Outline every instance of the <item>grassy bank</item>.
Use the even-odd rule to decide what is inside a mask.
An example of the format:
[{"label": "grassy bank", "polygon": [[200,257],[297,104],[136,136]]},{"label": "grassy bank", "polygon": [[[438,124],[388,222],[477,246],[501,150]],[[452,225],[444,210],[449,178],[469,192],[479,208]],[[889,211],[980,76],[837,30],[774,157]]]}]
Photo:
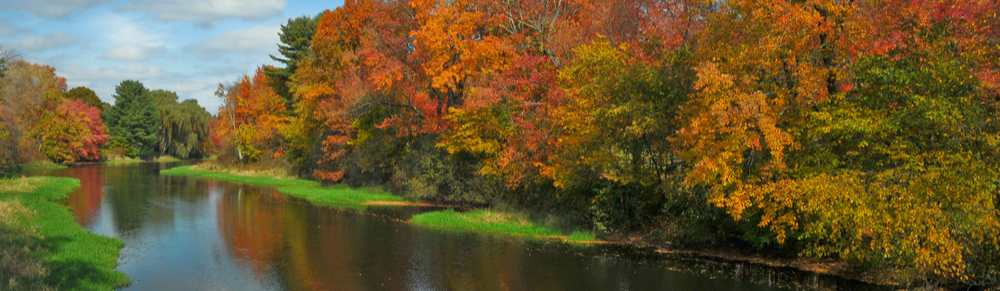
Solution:
[{"label": "grassy bank", "polygon": [[301,198],[316,204],[331,206],[382,204],[389,202],[411,202],[403,197],[368,189],[356,189],[343,186],[321,186],[318,182],[314,181],[289,177],[275,171],[258,171],[227,168],[206,164],[192,166],[184,166],[160,171],[161,175],[183,176],[226,181],[260,186],[275,187],[282,193],[291,196]]},{"label": "grassy bank", "polygon": [[447,210],[425,213],[414,216],[410,220],[413,224],[427,227],[477,232],[484,232],[535,238],[552,239],[558,239],[573,243],[592,243],[597,242],[594,234],[588,232],[574,231],[567,234],[560,230],[531,221],[526,215],[520,213],[482,209],[465,212],[459,212],[449,209]]},{"label": "grassy bank", "polygon": [[122,241],[97,235],[83,228],[77,223],[67,207],[53,202],[68,199],[68,193],[80,186],[79,180],[69,178],[33,177],[24,178],[0,179],[0,208],[7,225],[1,228],[5,230],[0,238],[1,255],[0,266],[0,289],[73,290],[109,290],[130,283],[129,278],[123,273],[114,270]]},{"label": "grassy bank", "polygon": [[183,176],[210,179],[262,186],[273,187],[300,186],[319,186],[318,182],[314,181],[289,177],[279,173],[271,171],[260,171],[244,170],[220,167],[209,164],[201,164],[192,166],[182,166],[160,171],[160,175]]},{"label": "grassy bank", "polygon": [[182,160],[175,157],[167,155],[168,156],[161,156],[156,158],[151,161],[155,162],[175,162],[180,161]]},{"label": "grassy bank", "polygon": [[[193,166],[183,166],[159,171],[163,175],[184,176],[202,178],[278,188],[279,192],[290,196],[302,198],[316,204],[329,206],[388,205],[420,205],[414,201],[398,196],[368,189],[356,189],[343,186],[321,186],[315,181],[287,177],[274,170],[259,171],[228,168],[210,164],[202,164]],[[477,210],[466,212],[458,212],[451,209],[421,214],[413,217],[411,222],[419,226],[467,231],[485,232],[516,236],[561,240],[578,243],[591,243],[596,241],[593,233],[576,231],[568,233],[529,220],[526,215],[510,212],[501,212],[490,210]]]},{"label": "grassy bank", "polygon": [[21,166],[21,170],[57,170],[69,168],[66,165],[58,164],[45,160],[47,161],[39,161],[33,162],[29,164]]},{"label": "grassy bank", "polygon": [[139,163],[143,162],[142,160],[138,159],[125,158],[121,158],[119,159],[112,159],[104,160],[103,163],[110,164],[128,164]]}]

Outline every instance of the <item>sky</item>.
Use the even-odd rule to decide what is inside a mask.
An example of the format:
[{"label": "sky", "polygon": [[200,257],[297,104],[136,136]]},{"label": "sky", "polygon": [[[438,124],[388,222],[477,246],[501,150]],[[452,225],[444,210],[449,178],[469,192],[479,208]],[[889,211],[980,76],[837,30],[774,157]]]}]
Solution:
[{"label": "sky", "polygon": [[65,77],[70,88],[84,86],[93,89],[103,101],[113,104],[114,87],[124,80],[138,80],[150,89],[162,89],[176,92],[182,100],[195,99],[212,114],[216,113],[222,101],[213,94],[219,83],[235,81],[244,74],[253,74],[257,67],[266,64],[279,65],[268,56],[277,55],[280,25],[287,23],[288,19],[305,15],[314,16],[325,10],[340,7],[342,1],[248,0],[0,0],[0,47],[20,51],[26,61],[54,66],[58,76]]}]

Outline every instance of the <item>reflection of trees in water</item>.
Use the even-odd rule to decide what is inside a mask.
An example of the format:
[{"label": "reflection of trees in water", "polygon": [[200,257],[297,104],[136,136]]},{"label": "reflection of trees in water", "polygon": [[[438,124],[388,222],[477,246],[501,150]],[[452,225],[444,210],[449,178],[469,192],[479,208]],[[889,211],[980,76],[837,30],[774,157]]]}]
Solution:
[{"label": "reflection of trees in water", "polygon": [[239,263],[243,264],[255,273],[257,278],[269,278],[268,274],[271,272],[269,265],[280,256],[284,238],[282,234],[274,226],[282,220],[283,212],[281,208],[269,206],[261,199],[262,189],[255,187],[234,186],[230,187],[222,186],[223,192],[219,198],[216,210],[218,227],[225,244],[233,257],[237,258]]},{"label": "reflection of trees in water", "polygon": [[[155,229],[167,229],[174,226],[174,213],[170,196],[175,195],[171,187],[161,188],[162,183],[170,183],[170,179],[150,173],[156,171],[156,164],[141,164],[139,165],[115,166],[105,166],[105,179],[108,190],[105,198],[112,209],[112,217],[117,232],[125,235],[144,228],[148,231],[158,231]],[[205,197],[203,189],[199,192],[189,193],[184,195],[194,195],[198,193]]]},{"label": "reflection of trees in water", "polygon": [[[249,187],[227,187],[217,206],[218,223],[223,239],[239,262],[261,279],[270,278],[277,279],[290,290],[402,290],[420,286],[436,289],[480,290],[500,287],[517,290],[540,284],[558,289],[562,286],[574,286],[565,282],[534,282],[525,280],[526,255],[523,243],[485,239],[472,235],[441,234],[436,231],[421,229],[375,216],[370,210],[358,213],[353,210],[319,207],[282,196],[272,189]],[[574,266],[551,266],[557,270]],[[543,279],[545,274],[535,274]]]},{"label": "reflection of trees in water", "polygon": [[349,229],[345,228],[343,220],[328,220],[313,208],[298,202],[289,202],[288,198],[273,189],[245,186],[220,185],[223,192],[217,203],[218,226],[224,241],[232,255],[247,269],[252,270],[259,279],[281,279],[280,284],[291,290],[342,289],[346,290],[357,289],[358,281],[347,273],[353,272],[353,251],[345,237]]},{"label": "reflection of trees in water", "polygon": [[80,167],[72,169],[72,177],[76,178],[80,180],[81,186],[76,192],[70,195],[66,203],[68,206],[72,207],[72,211],[77,222],[84,226],[89,225],[95,216],[100,205],[104,194],[103,190],[104,182],[104,178],[102,175],[100,165],[89,165],[91,166]]}]

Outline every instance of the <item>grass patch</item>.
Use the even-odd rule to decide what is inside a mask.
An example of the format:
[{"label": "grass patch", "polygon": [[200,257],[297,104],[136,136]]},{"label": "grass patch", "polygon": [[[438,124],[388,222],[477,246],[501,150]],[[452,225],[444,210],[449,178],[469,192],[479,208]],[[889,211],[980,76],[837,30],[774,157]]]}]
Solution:
[{"label": "grass patch", "polygon": [[47,180],[42,177],[22,177],[16,178],[0,179],[0,193],[6,193],[10,194],[21,193],[26,193],[34,191]]},{"label": "grass patch", "polygon": [[437,228],[451,229],[465,231],[484,232],[538,238],[557,238],[562,239],[567,237],[559,230],[532,222],[524,214],[496,211],[484,209],[462,212],[458,212],[451,209],[426,213],[413,216],[410,221],[416,225]]},{"label": "grass patch", "polygon": [[308,180],[288,177],[282,173],[267,171],[262,171],[242,170],[222,167],[209,164],[201,164],[192,166],[182,166],[160,171],[160,174],[172,176],[183,176],[226,181],[254,185],[272,187],[299,186],[318,186],[319,182]]},{"label": "grass patch", "polygon": [[597,241],[595,233],[590,232],[580,231],[573,231],[565,240],[568,242],[581,242],[585,243]]},{"label": "grass patch", "polygon": [[278,191],[284,194],[305,199],[313,203],[328,206],[357,205],[362,205],[367,203],[383,201],[409,201],[402,197],[386,193],[375,191],[368,189],[355,189],[343,186],[331,186],[327,187],[315,186],[290,186],[278,188]]},{"label": "grass patch", "polygon": [[128,158],[122,158],[118,159],[109,159],[104,161],[104,163],[109,164],[127,164],[140,163],[144,162],[140,159]]},{"label": "grass patch", "polygon": [[[120,247],[124,245],[120,239],[96,235],[77,224],[68,207],[52,202],[67,199],[69,192],[80,187],[80,181],[72,178],[36,177],[24,178],[0,179],[0,200],[12,214],[0,214],[6,216],[19,217],[14,225],[23,230],[16,232],[4,231],[5,236],[0,238],[0,244],[7,256],[3,256],[2,275],[6,281],[0,282],[0,289],[13,289],[108,290],[128,284],[130,280],[127,275],[115,270]],[[17,229],[12,226],[4,229]]]},{"label": "grass patch", "polygon": [[175,157],[167,155],[163,156],[160,156],[152,160],[154,162],[174,162],[181,161],[181,160]]},{"label": "grass patch", "polygon": [[59,170],[69,168],[65,165],[57,164],[47,160],[42,161],[38,161],[30,163],[26,165],[21,166],[21,170]]},{"label": "grass patch", "polygon": [[183,166],[159,171],[164,175],[183,176],[219,180],[260,186],[275,187],[283,194],[304,199],[312,203],[329,206],[356,206],[374,202],[404,202],[409,200],[402,197],[369,189],[355,189],[343,186],[330,186],[326,187],[320,186],[318,182],[309,180],[288,177],[276,170],[251,170],[227,168],[211,164],[201,164],[193,166]]}]

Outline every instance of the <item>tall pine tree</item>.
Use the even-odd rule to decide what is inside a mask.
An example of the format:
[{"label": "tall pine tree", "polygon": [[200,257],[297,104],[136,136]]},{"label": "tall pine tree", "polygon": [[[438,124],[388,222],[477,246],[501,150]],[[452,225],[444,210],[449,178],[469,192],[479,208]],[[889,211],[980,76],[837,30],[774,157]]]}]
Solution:
[{"label": "tall pine tree", "polygon": [[311,51],[311,42],[313,37],[316,33],[318,17],[301,16],[293,19],[289,19],[287,24],[281,26],[281,30],[279,33],[281,43],[278,44],[278,50],[281,56],[269,56],[274,60],[284,64],[285,68],[268,68],[266,72],[271,81],[270,85],[278,94],[284,98],[287,105],[287,113],[291,113],[294,100],[288,86],[292,76],[297,68],[298,62],[307,57]]},{"label": "tall pine tree", "polygon": [[155,100],[148,90],[142,83],[132,80],[126,80],[116,86],[115,103],[105,117],[112,136],[112,144],[121,146],[127,155],[131,157],[150,158],[156,154],[157,136],[160,127],[159,122],[160,113]]}]

